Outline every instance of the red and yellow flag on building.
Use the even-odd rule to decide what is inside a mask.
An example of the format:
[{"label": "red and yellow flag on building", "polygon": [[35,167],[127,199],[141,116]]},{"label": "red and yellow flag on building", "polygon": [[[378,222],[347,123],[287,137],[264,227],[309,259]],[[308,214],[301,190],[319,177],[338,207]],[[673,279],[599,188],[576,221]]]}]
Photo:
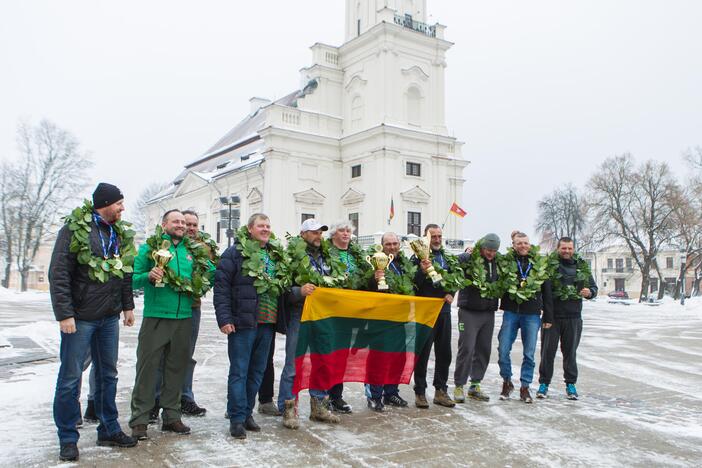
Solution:
[{"label": "red and yellow flag on building", "polygon": [[293,389],[294,395],[306,388],[327,390],[340,382],[359,382],[373,384],[405,384],[409,383],[417,359],[430,335],[443,303],[442,299],[369,292],[322,288],[317,288],[313,294],[306,299],[302,315],[295,360],[296,371]]},{"label": "red and yellow flag on building", "polygon": [[468,213],[454,202],[451,207],[450,209],[450,213],[461,218],[465,217]]}]

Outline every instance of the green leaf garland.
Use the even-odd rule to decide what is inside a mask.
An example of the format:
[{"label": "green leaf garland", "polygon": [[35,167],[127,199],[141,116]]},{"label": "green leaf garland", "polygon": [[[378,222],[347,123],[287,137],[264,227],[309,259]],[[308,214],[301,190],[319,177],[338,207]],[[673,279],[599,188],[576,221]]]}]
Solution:
[{"label": "green leaf garland", "polygon": [[349,243],[348,250],[348,254],[353,257],[356,267],[354,271],[349,272],[346,264],[341,260],[340,251],[331,241],[328,241],[330,255],[333,263],[339,262],[339,267],[343,270],[346,275],[346,280],[342,287],[345,289],[360,290],[367,289],[369,280],[373,273],[371,265],[365,261],[366,254],[358,244],[354,242]]},{"label": "green leaf garland", "polygon": [[[487,281],[488,275],[483,258],[480,252],[482,246],[479,240],[475,245],[470,255],[468,262],[463,264],[463,269],[465,273],[465,286],[475,287],[479,292],[481,297],[485,299],[498,299],[504,294],[503,284],[498,275],[498,280],[494,282]],[[501,254],[497,253],[496,260],[496,265],[499,261]]]},{"label": "green leaf garland", "polygon": [[319,286],[335,288],[343,288],[347,283],[346,265],[337,258],[333,258],[330,254],[330,242],[322,238],[321,247],[321,253],[325,260],[331,263],[331,275],[320,275],[312,266],[307,251],[307,242],[299,236],[292,237],[289,233],[286,237],[288,241],[287,251],[290,261],[290,267],[293,283],[300,286],[309,283]]},{"label": "green leaf garland", "polygon": [[549,273],[552,283],[552,290],[555,299],[562,301],[575,300],[579,300],[583,299],[581,295],[578,285],[584,285],[581,287],[590,287],[591,269],[585,260],[576,253],[573,255],[573,259],[576,263],[576,271],[575,284],[569,285],[562,284],[563,276],[559,270],[560,262],[560,258],[557,252],[552,252],[548,257],[549,269]]},{"label": "green leaf garland", "polygon": [[[388,291],[393,294],[408,295],[412,296],[416,294],[414,280],[418,267],[407,258],[401,250],[395,258],[393,262],[398,263],[403,274],[399,275],[394,271],[392,267],[388,267],[385,271],[385,278],[388,285]],[[372,256],[376,251],[377,246],[373,245],[367,249],[367,255]],[[371,267],[371,275],[374,270]]]},{"label": "green leaf garland", "polygon": [[506,254],[500,257],[498,261],[498,271],[503,290],[510,298],[519,304],[533,299],[540,290],[543,283],[549,279],[549,270],[547,258],[541,255],[539,247],[531,245],[528,255],[532,267],[527,277],[525,286],[521,287],[518,277],[517,256],[513,248],[509,248]]},{"label": "green leaf garland", "polygon": [[262,249],[260,243],[251,237],[246,226],[243,226],[237,230],[237,240],[236,247],[241,253],[244,258],[242,269],[242,274],[255,278],[254,285],[258,295],[266,294],[275,299],[281,295],[291,284],[291,276],[290,263],[281,244],[272,232],[266,247],[266,251],[275,264],[274,275],[270,276],[266,270],[266,264],[262,255]]},{"label": "green leaf garland", "polygon": [[440,251],[448,268],[446,269],[442,268],[437,261],[432,260],[432,263],[435,269],[442,277],[441,285],[446,293],[454,294],[465,286],[465,276],[457,256],[447,253],[442,247]]},{"label": "green leaf garland", "polygon": [[[102,257],[93,254],[89,241],[89,236],[92,229],[94,207],[89,200],[84,200],[84,204],[80,207],[76,208],[68,215],[62,219],[72,233],[70,248],[70,252],[75,253],[79,264],[88,266],[88,275],[91,280],[106,283],[111,277],[123,278],[125,273],[133,273],[133,265],[137,252],[134,243],[135,231],[131,229],[131,224],[120,220],[111,225],[117,236],[120,254],[119,258],[110,258],[106,260]],[[121,264],[121,268],[116,267]]]}]

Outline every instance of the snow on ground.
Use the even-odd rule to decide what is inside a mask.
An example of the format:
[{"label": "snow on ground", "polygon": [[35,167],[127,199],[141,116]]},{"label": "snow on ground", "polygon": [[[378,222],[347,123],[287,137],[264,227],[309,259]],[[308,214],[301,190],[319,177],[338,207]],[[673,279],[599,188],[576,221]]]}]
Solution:
[{"label": "snow on ground", "polygon": [[[134,449],[116,450],[96,447],[94,425],[81,429],[81,463],[104,466],[266,466],[273,465],[396,466],[400,465],[449,466],[698,466],[702,465],[702,396],[702,298],[692,298],[684,308],[671,299],[657,306],[610,304],[605,299],[585,304],[584,331],[579,354],[581,400],[574,402],[565,399],[559,355],[549,398],[528,406],[514,399],[504,402],[497,399],[501,384],[496,360],[497,331],[501,317],[498,312],[491,363],[482,388],[492,396],[488,404],[471,401],[451,409],[433,406],[428,410],[394,408],[380,415],[366,409],[361,384],[346,384],[345,397],[354,407],[354,415],[344,416],[341,426],[327,426],[308,421],[309,401],[306,391],[300,398],[301,430],[283,430],[278,419],[254,414],[264,430],[243,442],[229,438],[227,421],[221,416],[225,409],[227,365],[226,338],[217,331],[210,300],[204,303],[201,335],[198,345],[195,391],[198,402],[209,409],[206,418],[186,418],[194,433],[186,438],[161,433],[156,425],[149,428],[151,439]],[[57,463],[57,442],[51,412],[58,361],[0,369],[0,416],[4,424],[0,436],[0,466],[44,466]],[[5,301],[6,291],[0,298],[0,337],[27,336],[43,348],[56,353],[58,346],[58,327],[51,313],[47,294]],[[129,414],[129,398],[134,379],[136,341],[140,316],[136,328],[121,327],[118,396],[119,417],[125,429]],[[284,357],[284,337],[278,335],[275,359],[278,374]],[[519,373],[521,350],[518,340],[512,354],[515,382]],[[412,387],[402,385],[401,394],[411,402]],[[458,335],[454,332],[454,357]]]}]

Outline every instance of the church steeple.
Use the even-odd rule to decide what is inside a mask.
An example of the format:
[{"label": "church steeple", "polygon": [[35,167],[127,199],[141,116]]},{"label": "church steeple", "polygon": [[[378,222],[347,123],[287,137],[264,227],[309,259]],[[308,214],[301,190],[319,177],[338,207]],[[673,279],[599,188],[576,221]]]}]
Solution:
[{"label": "church steeple", "polygon": [[360,35],[380,22],[389,20],[392,21],[394,16],[400,17],[407,21],[417,21],[422,23],[426,23],[426,0],[346,0],[346,37],[345,41],[347,42]]}]

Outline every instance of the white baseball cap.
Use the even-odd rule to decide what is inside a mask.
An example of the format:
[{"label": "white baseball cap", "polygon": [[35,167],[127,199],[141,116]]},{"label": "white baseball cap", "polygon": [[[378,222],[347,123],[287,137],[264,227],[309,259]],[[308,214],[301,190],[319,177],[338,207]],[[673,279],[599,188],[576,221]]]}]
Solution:
[{"label": "white baseball cap", "polygon": [[301,225],[300,232],[313,231],[319,230],[324,231],[328,231],[328,226],[323,225],[314,218],[310,218],[305,220]]}]

